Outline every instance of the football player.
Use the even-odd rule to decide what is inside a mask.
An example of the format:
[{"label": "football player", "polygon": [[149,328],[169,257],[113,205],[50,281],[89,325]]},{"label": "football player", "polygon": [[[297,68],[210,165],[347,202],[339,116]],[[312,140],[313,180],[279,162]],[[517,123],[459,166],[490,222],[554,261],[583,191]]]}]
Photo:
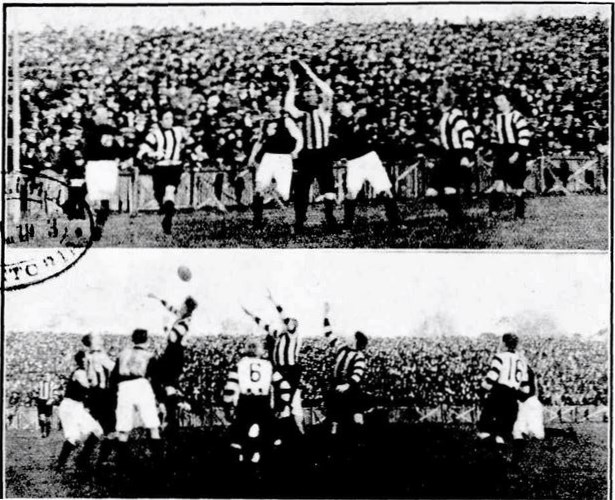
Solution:
[{"label": "football player", "polygon": [[517,418],[513,428],[513,439],[520,440],[526,437],[532,437],[540,440],[544,439],[545,434],[544,425],[543,406],[539,400],[536,379],[534,371],[528,365],[527,369],[528,377],[528,393],[520,392],[519,397],[519,408]]},{"label": "football player", "polygon": [[84,442],[84,446],[78,461],[79,465],[84,465],[97,440],[103,436],[103,429],[87,410],[84,405],[88,394],[89,383],[86,371],[86,355],[85,351],[79,351],[74,357],[77,367],[71,374],[66,385],[64,397],[59,406],[58,412],[65,438],[57,463],[59,469],[64,467],[70,455],[80,442]]},{"label": "football player", "polygon": [[263,359],[263,350],[261,342],[252,338],[247,341],[244,355],[239,361],[235,369],[230,372],[224,391],[224,398],[227,414],[233,423],[231,429],[231,447],[236,451],[238,459],[241,463],[245,460],[253,464],[261,462],[263,447],[276,441],[274,423],[276,410],[282,418],[290,416],[290,386],[268,360]]},{"label": "football player", "polygon": [[487,374],[482,383],[482,388],[486,391],[483,408],[478,425],[478,438],[484,439],[494,436],[497,444],[504,444],[511,436],[518,412],[518,396],[520,392],[528,395],[529,391],[527,363],[524,358],[517,352],[518,338],[515,334],[507,333],[501,338],[505,349],[494,356]]}]

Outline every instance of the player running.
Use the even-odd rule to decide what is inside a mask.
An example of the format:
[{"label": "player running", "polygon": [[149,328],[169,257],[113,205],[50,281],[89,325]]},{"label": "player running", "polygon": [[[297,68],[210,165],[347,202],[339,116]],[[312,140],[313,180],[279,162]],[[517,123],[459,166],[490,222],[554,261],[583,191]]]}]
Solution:
[{"label": "player running", "polygon": [[440,160],[434,168],[430,180],[430,185],[426,191],[426,197],[438,197],[441,207],[446,211],[451,222],[457,222],[462,218],[461,197],[460,191],[464,169],[469,169],[471,165],[471,159],[475,145],[475,137],[473,129],[468,123],[463,113],[455,104],[456,96],[447,86],[443,86],[438,89],[437,99],[442,115],[438,125],[438,140],[440,155]]},{"label": "player running", "polygon": [[487,392],[478,425],[478,437],[483,440],[493,435],[497,444],[503,444],[511,436],[518,412],[518,397],[520,393],[529,394],[527,362],[517,351],[518,337],[511,333],[506,333],[502,339],[505,350],[496,354],[493,359],[489,370],[482,384],[482,388]]},{"label": "player running", "polygon": [[172,223],[176,208],[176,194],[183,172],[183,160],[184,146],[190,142],[186,127],[174,125],[174,112],[169,109],[162,112],[160,124],[152,129],[146,137],[145,141],[141,146],[137,155],[138,160],[151,160],[155,163],[152,172],[154,195],[159,207],[159,213],[163,215],[162,227],[165,234],[171,234]]},{"label": "player running", "polygon": [[254,217],[254,228],[261,228],[263,224],[263,214],[264,194],[271,186],[275,179],[275,189],[284,201],[288,201],[290,194],[293,166],[293,161],[303,146],[303,137],[296,124],[282,110],[280,98],[272,98],[268,103],[269,114],[263,121],[259,136],[253,148],[248,161],[248,165],[256,165],[255,180],[255,192],[252,206]]},{"label": "player running", "polygon": [[367,336],[358,330],[355,334],[355,343],[354,348],[346,344],[333,332],[329,318],[330,308],[329,303],[325,303],[324,312],[324,335],[329,341],[329,345],[335,354],[335,358],[333,374],[333,383],[328,396],[328,416],[331,423],[330,431],[332,435],[337,435],[340,424],[353,423],[356,430],[362,428],[364,424],[363,412],[364,404],[364,396],[361,386],[366,370],[366,360],[364,352],[368,342]]},{"label": "player running", "polygon": [[[263,349],[261,343],[257,340],[252,338],[247,341],[245,348],[245,354],[239,361],[235,369],[230,372],[224,391],[224,398],[227,414],[231,414],[234,407],[233,423],[231,429],[231,446],[237,453],[238,461],[243,462],[245,460],[253,464],[257,464],[261,461],[263,449],[275,441],[275,418],[274,411],[278,411],[282,417],[289,415],[290,387],[280,373],[276,371],[268,360],[263,359]],[[274,403],[272,408],[272,398]]]},{"label": "player running", "polygon": [[168,332],[167,343],[164,351],[155,363],[154,386],[158,395],[158,401],[164,405],[165,413],[165,429],[168,434],[176,433],[179,428],[179,413],[183,395],[178,384],[184,368],[185,360],[185,339],[189,332],[192,316],[198,304],[192,297],[188,296],[179,308],[174,307],[166,301],[149,293],[149,297],[157,300],[171,313],[176,317],[170,328],[165,328]]},{"label": "player running", "polygon": [[268,298],[277,310],[283,325],[280,330],[274,329],[268,324],[263,323],[262,319],[244,308],[244,312],[254,320],[267,333],[266,342],[266,349],[269,359],[273,366],[289,384],[291,397],[291,412],[295,422],[297,430],[302,434],[304,433],[300,385],[301,375],[301,367],[299,359],[300,343],[300,338],[298,334],[298,319],[287,316],[282,306],[276,302],[269,290]]},{"label": "player running", "polygon": [[98,439],[102,437],[103,431],[100,425],[87,410],[84,404],[87,398],[90,387],[86,371],[86,355],[85,351],[79,351],[74,357],[77,367],[71,374],[67,383],[64,397],[59,406],[58,412],[65,438],[57,463],[57,468],[60,469],[64,467],[71,453],[77,447],[79,442],[84,442],[83,450],[78,459],[78,464],[82,467],[86,464],[90,454]]},{"label": "player running", "polygon": [[502,203],[507,193],[512,193],[515,204],[515,218],[525,218],[525,192],[524,183],[527,176],[527,167],[528,151],[532,134],[527,120],[513,106],[506,91],[500,91],[494,95],[494,100],[499,112],[496,116],[493,146],[495,156],[494,163],[494,183],[488,191],[490,195],[490,210],[495,213],[501,210]]},{"label": "player running", "polygon": [[104,226],[110,214],[110,200],[117,192],[119,180],[119,160],[124,156],[122,139],[118,130],[112,123],[109,116],[109,110],[103,106],[96,106],[92,119],[87,125],[84,132],[84,149],[83,156],[86,163],[85,168],[85,180],[89,200],[96,210],[96,218],[92,236],[93,241],[101,238]]},{"label": "player running", "polygon": [[385,212],[391,228],[396,228],[400,226],[399,213],[396,201],[392,192],[392,184],[384,167],[370,140],[365,128],[364,120],[366,113],[365,108],[354,112],[354,102],[347,100],[337,103],[337,109],[340,116],[335,125],[337,139],[335,143],[336,156],[346,160],[346,183],[347,195],[344,204],[344,225],[347,230],[353,228],[356,205],[356,198],[366,181],[372,186],[375,195],[382,195]]},{"label": "player running", "polygon": [[304,62],[299,61],[298,65],[309,81],[300,96],[300,102],[296,103],[297,93],[297,85],[296,78],[291,68],[287,71],[289,87],[285,100],[285,111],[297,122],[303,138],[303,148],[299,153],[295,162],[296,173],[294,181],[295,227],[295,234],[303,233],[308,207],[310,189],[314,180],[318,180],[320,191],[324,198],[325,228],[331,232],[337,228],[334,212],[336,202],[335,183],[333,168],[333,160],[329,145],[330,141],[330,130],[332,117],[333,91],[329,85],[318,77]]},{"label": "player running", "polygon": [[154,451],[161,451],[158,445],[160,438],[160,423],[156,401],[150,380],[153,369],[154,354],[147,349],[148,337],[147,331],[143,329],[135,329],[132,335],[133,346],[126,348],[120,352],[117,363],[118,381],[118,396],[116,414],[116,429],[118,436],[120,457],[121,461],[126,462],[128,454],[127,444],[130,432],[135,426],[135,417],[137,412],[144,427],[148,429],[154,445]]}]

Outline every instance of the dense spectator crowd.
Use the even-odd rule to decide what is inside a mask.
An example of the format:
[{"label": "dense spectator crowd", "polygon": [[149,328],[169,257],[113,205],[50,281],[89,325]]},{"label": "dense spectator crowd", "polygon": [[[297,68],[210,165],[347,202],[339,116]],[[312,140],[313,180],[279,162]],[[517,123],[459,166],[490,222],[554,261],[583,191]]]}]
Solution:
[{"label": "dense spectator crowd", "polygon": [[416,24],[409,20],[355,23],[342,23],[332,20],[310,25],[296,22],[289,26],[273,22],[260,29],[233,26],[150,29],[139,27],[109,31],[92,31],[85,27],[69,31],[48,28],[39,33],[21,33],[21,167],[37,171],[47,168],[62,170],[75,149],[80,150],[84,124],[96,103],[108,106],[130,152],[140,143],[165,106],[177,109],[179,122],[188,126],[195,142],[189,154],[191,165],[236,170],[244,166],[267,100],[286,91],[285,70],[293,57],[304,60],[335,89],[337,99],[346,97],[362,103],[369,111],[366,126],[382,158],[410,160],[420,154],[428,154],[439,112],[435,103],[436,89],[445,81],[458,93],[460,105],[476,129],[479,147],[487,150],[490,143],[494,88],[509,87],[518,97],[516,105],[530,120],[535,133],[533,153],[583,154],[606,148],[608,138],[609,26],[601,18],[540,18],[455,24],[439,21]]},{"label": "dense spectator crowd", "polygon": [[[410,337],[373,338],[367,350],[368,370],[365,381],[372,405],[434,407],[442,404],[456,406],[474,405],[481,397],[480,385],[499,342],[498,337],[486,334],[475,338],[457,336],[428,338]],[[575,337],[522,337],[521,342],[525,355],[538,376],[540,398],[547,405],[607,405],[608,387],[608,359],[606,342]],[[72,369],[74,351],[81,348],[81,336],[72,334],[6,332],[6,395],[17,393],[20,404],[31,405],[36,395],[37,383],[45,372],[53,373],[59,388],[58,398],[65,379]],[[227,373],[239,356],[246,336],[198,336],[190,339],[187,364],[182,379],[182,390],[195,410],[220,404]],[[330,373],[333,363],[328,345],[323,338],[305,338],[302,344],[301,353],[304,370],[302,381],[304,399],[308,405],[320,405],[330,380]],[[129,340],[128,336],[110,335],[105,337],[105,345],[113,357]],[[154,337],[154,349],[162,350],[164,338]]]}]

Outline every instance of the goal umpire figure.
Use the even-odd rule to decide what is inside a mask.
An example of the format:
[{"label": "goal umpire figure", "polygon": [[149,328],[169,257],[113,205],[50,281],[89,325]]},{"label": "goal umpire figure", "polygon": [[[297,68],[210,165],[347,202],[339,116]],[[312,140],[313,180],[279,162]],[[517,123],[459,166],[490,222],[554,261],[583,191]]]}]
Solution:
[{"label": "goal umpire figure", "polygon": [[[288,72],[289,87],[285,102],[285,110],[298,124],[303,137],[303,148],[298,154],[295,164],[294,193],[295,215],[295,234],[303,233],[309,200],[309,193],[314,177],[318,180],[321,193],[324,197],[325,226],[328,231],[334,231],[337,226],[334,214],[336,200],[333,167],[333,160],[329,146],[333,96],[333,91],[329,85],[319,78],[304,62],[294,60]],[[306,75],[309,81],[302,90],[299,103],[300,109],[296,105],[297,84],[294,70],[301,71],[301,76]]]}]

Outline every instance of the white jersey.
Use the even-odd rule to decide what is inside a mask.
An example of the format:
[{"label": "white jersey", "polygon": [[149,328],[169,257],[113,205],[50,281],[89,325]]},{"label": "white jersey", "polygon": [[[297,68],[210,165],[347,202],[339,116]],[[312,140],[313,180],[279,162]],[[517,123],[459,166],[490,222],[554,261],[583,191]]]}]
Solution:
[{"label": "white jersey", "polygon": [[278,394],[277,397],[287,405],[290,400],[290,387],[287,382],[282,377],[279,372],[275,371],[270,361],[257,357],[246,356],[239,361],[235,370],[230,373],[224,392],[224,399],[227,404],[232,402],[236,404],[240,397],[245,396],[270,397],[274,392],[274,385]]},{"label": "white jersey", "polygon": [[522,385],[526,385],[528,381],[528,369],[526,359],[517,353],[509,352],[500,352],[494,356],[489,370],[487,374],[485,382],[490,386],[497,384],[517,390],[521,389]]}]

